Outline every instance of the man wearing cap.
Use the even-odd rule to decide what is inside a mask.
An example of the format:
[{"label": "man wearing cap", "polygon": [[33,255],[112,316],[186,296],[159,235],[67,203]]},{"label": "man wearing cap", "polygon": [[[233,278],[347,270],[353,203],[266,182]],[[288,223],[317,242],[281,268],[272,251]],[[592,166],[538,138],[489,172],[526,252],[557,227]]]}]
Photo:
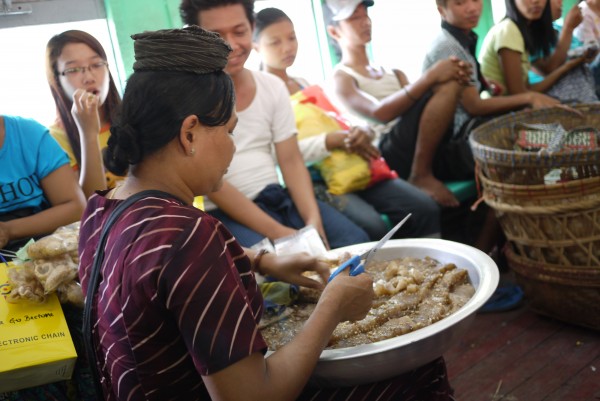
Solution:
[{"label": "man wearing cap", "polygon": [[326,1],[327,5],[332,12],[332,19],[335,21],[341,21],[349,18],[353,14],[356,9],[358,5],[362,3],[365,7],[369,7],[375,5],[373,0],[335,0],[333,1]]},{"label": "man wearing cap", "polygon": [[[469,83],[470,65],[455,58],[441,60],[423,73],[414,83],[409,83],[405,74],[399,70],[372,65],[367,55],[366,46],[371,40],[371,22],[366,9],[375,2],[359,0],[326,0],[324,12],[328,22],[328,32],[341,48],[341,60],[334,70],[334,86],[339,99],[350,112],[368,120],[372,127],[379,135],[379,147],[388,164],[401,176],[427,193],[442,206],[451,207],[458,206],[458,201],[440,180],[473,178],[473,162],[471,154],[467,154],[467,168],[456,168],[461,160],[449,146],[452,135],[452,123],[459,96],[463,86]],[[469,150],[468,143],[464,143],[461,150]]]}]

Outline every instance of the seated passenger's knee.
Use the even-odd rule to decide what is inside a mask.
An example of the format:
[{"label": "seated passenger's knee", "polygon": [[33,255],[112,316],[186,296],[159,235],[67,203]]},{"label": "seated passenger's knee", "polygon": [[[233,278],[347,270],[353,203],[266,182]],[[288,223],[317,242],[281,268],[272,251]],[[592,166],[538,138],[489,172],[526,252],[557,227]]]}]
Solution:
[{"label": "seated passenger's knee", "polygon": [[433,88],[434,95],[457,99],[461,93],[464,87],[456,81],[452,80],[439,85]]}]

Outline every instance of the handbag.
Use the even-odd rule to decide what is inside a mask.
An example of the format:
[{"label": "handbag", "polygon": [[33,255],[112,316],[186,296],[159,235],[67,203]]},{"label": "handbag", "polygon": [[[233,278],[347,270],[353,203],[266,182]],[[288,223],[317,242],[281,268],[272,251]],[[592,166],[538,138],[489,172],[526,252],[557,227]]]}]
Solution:
[{"label": "handbag", "polygon": [[124,200],[115,208],[108,218],[102,230],[99,240],[96,253],[92,265],[92,270],[86,294],[86,299],[83,316],[83,335],[85,351],[93,378],[96,394],[99,399],[105,399],[101,383],[94,344],[92,329],[91,313],[92,309],[92,300],[99,287],[100,268],[104,258],[104,250],[109,232],[111,228],[116,221],[126,209],[139,200],[148,197],[157,197],[167,199],[175,199],[181,202],[177,197],[168,193],[157,190],[146,190],[135,194]]}]

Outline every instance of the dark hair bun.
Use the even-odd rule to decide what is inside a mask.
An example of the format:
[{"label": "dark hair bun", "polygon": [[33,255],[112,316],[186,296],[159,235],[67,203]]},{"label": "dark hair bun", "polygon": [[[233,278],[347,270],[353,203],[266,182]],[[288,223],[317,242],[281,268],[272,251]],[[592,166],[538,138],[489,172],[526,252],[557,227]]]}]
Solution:
[{"label": "dark hair bun", "polygon": [[137,164],[142,158],[142,151],[139,145],[136,130],[128,124],[121,126],[114,125],[110,128],[111,134],[109,138],[106,151],[103,157],[105,165],[112,173],[119,175],[125,175],[130,164]]},{"label": "dark hair bun", "polygon": [[180,29],[170,29],[146,32],[132,35],[134,41],[135,62],[132,68],[136,71],[152,70],[157,71],[179,71],[200,74],[205,74],[223,70],[227,63],[231,47],[216,33],[207,31],[197,26],[193,25]]}]

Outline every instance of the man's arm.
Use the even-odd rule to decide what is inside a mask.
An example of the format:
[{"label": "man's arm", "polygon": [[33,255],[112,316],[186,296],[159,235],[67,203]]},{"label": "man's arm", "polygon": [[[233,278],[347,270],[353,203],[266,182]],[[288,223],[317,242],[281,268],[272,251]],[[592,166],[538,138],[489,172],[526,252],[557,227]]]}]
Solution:
[{"label": "man's arm", "polygon": [[528,92],[512,95],[494,97],[486,99],[482,99],[475,86],[469,86],[464,89],[461,96],[461,103],[464,109],[472,116],[485,116],[505,113],[525,107],[530,106],[534,108],[539,108],[552,107],[561,103],[557,100],[544,94],[533,92]]},{"label": "man's arm", "polygon": [[243,225],[259,233],[272,240],[293,234],[297,230],[284,226],[275,220],[256,205],[253,201],[248,198],[225,180],[221,189],[208,195],[209,199],[213,202],[225,213],[234,220]]},{"label": "man's arm", "polygon": [[319,209],[316,201],[310,176],[306,167],[299,149],[296,137],[293,136],[283,141],[275,144],[275,149],[278,163],[280,167],[283,177],[292,199],[302,218],[305,223],[313,225],[317,230],[328,246],[322,222]]},{"label": "man's arm", "polygon": [[[379,101],[374,97],[367,93],[359,89],[353,77],[343,71],[337,70],[334,75],[335,92],[338,98],[346,107],[356,113],[369,119],[384,123],[388,122],[401,115],[411,107],[414,102],[405,91],[399,91]],[[419,84],[416,83],[412,85],[415,92],[410,94],[416,98],[424,93],[432,84],[428,84],[423,81]],[[409,82],[404,83],[400,82],[401,85],[405,85]]]},{"label": "man's arm", "polygon": [[[376,121],[386,123],[402,115],[414,104],[415,100],[420,98],[431,88],[435,85],[454,79],[464,84],[470,75],[470,65],[455,57],[449,59],[439,61],[426,71],[413,83],[409,85],[408,81],[402,72],[395,71],[401,85],[404,88],[380,100],[359,89],[353,77],[341,70],[337,70],[334,76],[334,80],[336,95],[345,106],[356,113]],[[401,78],[404,77],[405,83]]]}]

